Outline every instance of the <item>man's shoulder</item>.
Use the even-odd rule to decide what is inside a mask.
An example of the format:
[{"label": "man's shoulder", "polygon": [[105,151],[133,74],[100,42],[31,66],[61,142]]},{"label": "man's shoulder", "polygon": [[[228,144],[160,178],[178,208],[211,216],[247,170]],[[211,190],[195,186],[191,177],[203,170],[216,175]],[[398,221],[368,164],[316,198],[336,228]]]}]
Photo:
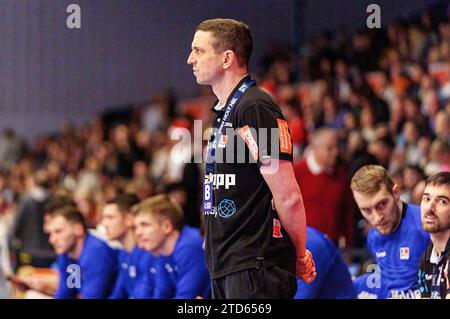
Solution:
[{"label": "man's shoulder", "polygon": [[369,230],[367,236],[367,242],[369,243],[373,243],[373,241],[377,238],[383,236],[375,229],[376,228],[372,226]]},{"label": "man's shoulder", "polygon": [[201,253],[204,251],[202,246],[203,242],[203,238],[200,234],[199,229],[193,227],[185,226],[182,231],[173,254],[175,261],[186,256],[192,255],[194,257],[192,254]]},{"label": "man's shoulder", "polygon": [[237,115],[239,116],[243,114],[254,107],[259,107],[264,110],[282,114],[280,109],[273,99],[268,93],[256,86],[251,86],[245,93],[241,99],[237,107]]},{"label": "man's shoulder", "polygon": [[117,256],[117,251],[108,245],[108,243],[94,235],[90,234],[89,233],[86,237],[86,241],[85,246],[83,250],[83,255],[89,255],[94,256],[100,254],[109,254]]},{"label": "man's shoulder", "polygon": [[203,239],[198,228],[187,226],[185,226],[182,230],[182,231],[179,238],[179,242],[177,243],[177,247],[178,249],[186,247],[202,247]]},{"label": "man's shoulder", "polygon": [[316,229],[309,226],[307,228],[307,239],[306,244],[308,249],[323,254],[329,251],[330,245],[328,244],[332,241],[325,234]]},{"label": "man's shoulder", "polygon": [[420,206],[413,204],[408,204],[403,222],[406,227],[407,232],[408,231],[412,231],[417,232],[421,234],[425,237],[426,237],[430,236],[424,230],[422,226],[421,219],[421,213]]}]

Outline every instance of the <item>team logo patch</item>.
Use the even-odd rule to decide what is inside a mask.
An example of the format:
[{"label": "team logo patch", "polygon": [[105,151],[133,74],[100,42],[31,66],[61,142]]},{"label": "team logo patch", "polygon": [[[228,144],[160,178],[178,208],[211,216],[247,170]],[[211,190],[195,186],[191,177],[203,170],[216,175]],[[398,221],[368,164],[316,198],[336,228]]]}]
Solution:
[{"label": "team logo patch", "polygon": [[136,267],[134,265],[130,265],[129,270],[129,276],[132,278],[136,278],[137,274]]},{"label": "team logo patch", "polygon": [[403,260],[409,260],[410,254],[409,247],[401,247],[400,250],[400,259]]},{"label": "team logo patch", "polygon": [[380,252],[376,252],[376,258],[382,258],[386,257],[386,252],[384,251]]},{"label": "team logo patch", "polygon": [[282,238],[283,236],[281,232],[281,224],[279,220],[275,218],[273,220],[273,237],[276,238]]},{"label": "team logo patch", "polygon": [[291,154],[292,152],[292,146],[291,137],[289,131],[288,125],[286,121],[281,119],[277,119],[278,126],[278,130],[280,147],[280,151],[283,153]]},{"label": "team logo patch", "polygon": [[220,140],[218,144],[218,147],[221,148],[225,148],[227,142],[228,136],[226,135],[221,135]]},{"label": "team logo patch", "polygon": [[258,146],[256,142],[251,133],[250,128],[248,125],[246,125],[238,131],[238,133],[245,142],[247,145],[254,160],[257,161],[258,159],[258,155],[259,151]]},{"label": "team logo patch", "polygon": [[218,215],[223,218],[227,219],[234,215],[236,211],[236,207],[235,202],[229,199],[223,199],[218,205],[217,209],[218,211]]}]

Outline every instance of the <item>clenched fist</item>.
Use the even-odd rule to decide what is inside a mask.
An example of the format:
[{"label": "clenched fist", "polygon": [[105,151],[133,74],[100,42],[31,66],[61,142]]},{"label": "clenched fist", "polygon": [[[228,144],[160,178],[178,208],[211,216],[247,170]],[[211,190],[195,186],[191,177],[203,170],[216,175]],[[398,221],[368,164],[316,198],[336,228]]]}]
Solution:
[{"label": "clenched fist", "polygon": [[297,257],[296,266],[296,273],[298,277],[307,283],[311,283],[315,278],[317,274],[316,272],[315,263],[312,254],[309,250],[306,250],[306,253],[303,257],[299,256]]}]

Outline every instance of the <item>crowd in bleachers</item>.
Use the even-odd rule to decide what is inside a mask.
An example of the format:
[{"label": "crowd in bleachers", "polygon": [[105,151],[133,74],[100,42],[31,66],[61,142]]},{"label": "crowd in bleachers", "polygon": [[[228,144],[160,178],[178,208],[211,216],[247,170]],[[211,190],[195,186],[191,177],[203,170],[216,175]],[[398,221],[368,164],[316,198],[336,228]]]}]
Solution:
[{"label": "crowd in bleachers", "polygon": [[[401,189],[401,200],[419,204],[426,177],[437,172],[450,170],[450,23],[433,12],[425,13],[415,20],[398,22],[381,29],[366,29],[355,34],[322,34],[311,42],[304,45],[301,52],[286,49],[272,52],[261,62],[263,73],[255,76],[259,85],[272,95],[288,121],[295,151],[295,161],[299,162],[311,151],[310,140],[316,130],[324,127],[332,129],[338,137],[336,164],[343,168],[347,177],[346,186],[353,173],[364,164],[377,163],[387,168]],[[141,201],[157,194],[166,193],[183,208],[186,224],[193,227],[201,227],[200,197],[203,166],[199,163],[181,163],[170,154],[175,142],[169,137],[173,128],[180,127],[192,130],[194,119],[203,119],[203,128],[207,128],[210,118],[210,107],[215,98],[207,90],[201,92],[197,98],[178,100],[171,91],[156,93],[150,102],[120,112],[110,111],[96,118],[90,123],[81,127],[74,127],[67,123],[57,132],[36,137],[28,144],[11,130],[5,130],[0,136],[0,245],[7,236],[13,270],[3,268],[2,272],[11,272],[21,266],[30,264],[36,267],[49,267],[56,256],[42,227],[45,223],[43,209],[45,203],[58,194],[69,195],[91,229],[101,225],[103,206],[121,193],[134,193]],[[363,247],[367,226],[354,205],[352,209],[353,219],[349,219],[350,234],[343,241],[328,234],[340,248]]]}]

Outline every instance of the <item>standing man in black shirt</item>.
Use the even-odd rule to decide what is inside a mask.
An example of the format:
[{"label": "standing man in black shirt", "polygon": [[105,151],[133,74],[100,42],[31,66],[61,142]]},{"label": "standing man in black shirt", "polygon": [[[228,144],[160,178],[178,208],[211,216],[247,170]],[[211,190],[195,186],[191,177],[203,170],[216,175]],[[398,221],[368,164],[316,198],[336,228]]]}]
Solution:
[{"label": "standing man in black shirt", "polygon": [[205,180],[203,186],[203,209],[205,220],[205,244],[207,264],[211,275],[213,298],[292,298],[297,290],[296,275],[310,283],[316,276],[314,261],[310,252],[306,250],[306,219],[302,196],[294,175],[292,164],[292,142],[287,124],[279,108],[270,96],[257,87],[248,74],[248,64],[253,46],[251,32],[246,24],[230,19],[205,20],[197,27],[187,63],[191,65],[198,84],[211,86],[218,100],[212,109],[215,114],[207,151]]},{"label": "standing man in black shirt", "polygon": [[450,172],[442,172],[430,176],[427,180],[421,203],[421,209],[422,225],[425,231],[430,232],[431,243],[422,258],[421,265],[419,272],[419,285],[422,298],[441,299],[450,299],[450,284],[449,279],[450,257]]}]

